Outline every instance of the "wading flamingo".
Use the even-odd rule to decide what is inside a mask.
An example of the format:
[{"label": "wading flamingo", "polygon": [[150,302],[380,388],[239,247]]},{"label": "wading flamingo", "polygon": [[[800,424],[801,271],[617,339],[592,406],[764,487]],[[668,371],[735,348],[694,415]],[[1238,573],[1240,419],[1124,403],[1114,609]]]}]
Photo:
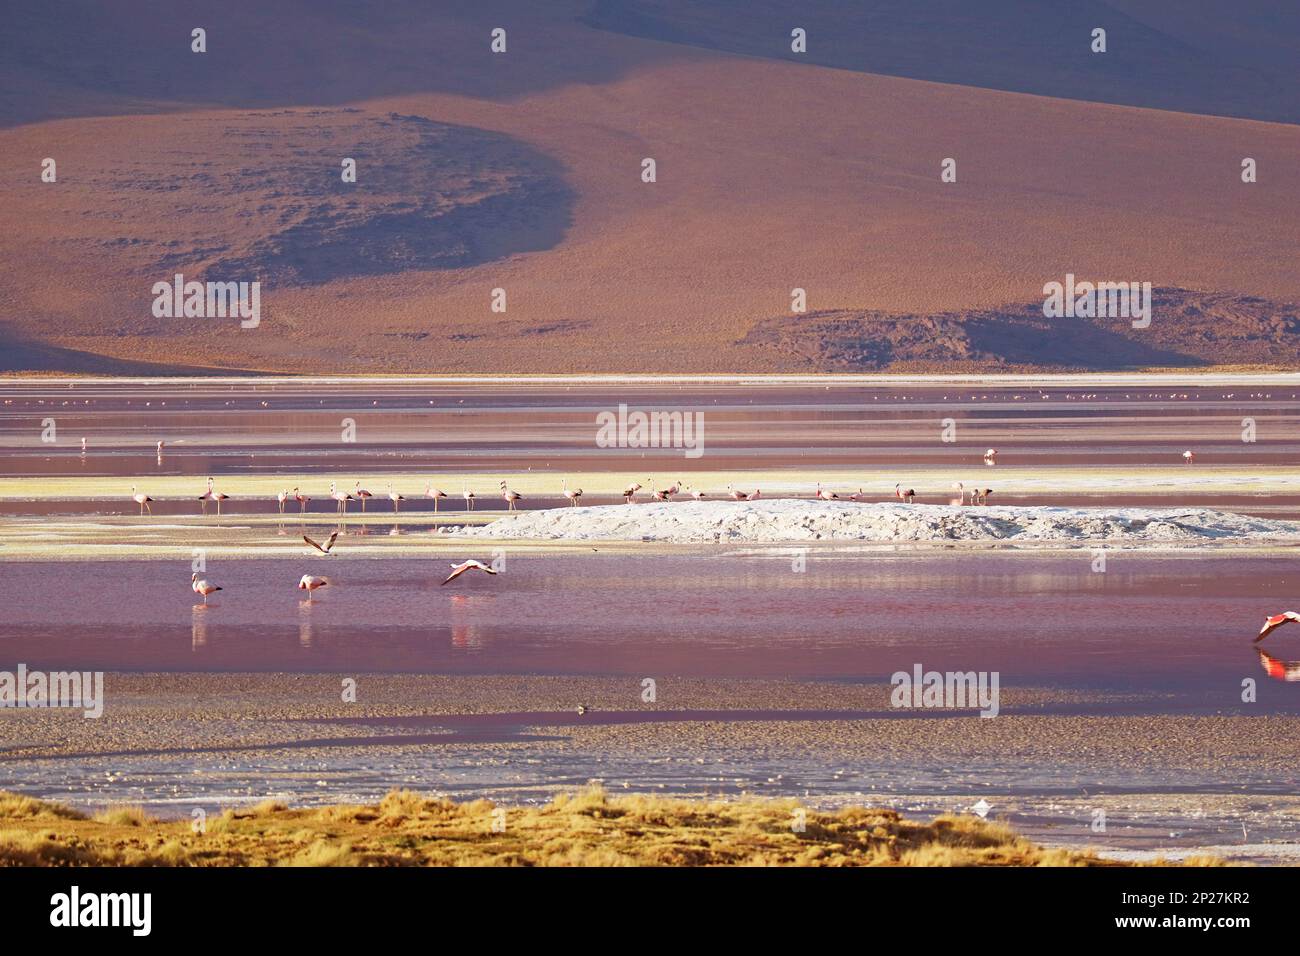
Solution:
[{"label": "wading flamingo", "polygon": [[730,482],[727,487],[728,495],[732,500],[739,501],[744,501],[749,499],[749,494],[738,490],[735,490]]},{"label": "wading flamingo", "polygon": [[335,500],[337,504],[337,511],[341,513],[346,513],[347,502],[354,499],[352,495],[338,491],[335,482],[330,482],[330,488],[329,497]]},{"label": "wading flamingo", "polygon": [[153,501],[152,498],[143,493],[137,493],[136,486],[132,485],[132,498],[140,507],[140,515],[143,516],[147,510],[151,516],[152,513],[151,508],[149,503]]},{"label": "wading flamingo", "polygon": [[210,476],[207,480],[207,491],[198,498],[202,503],[203,512],[206,516],[207,501],[217,501],[217,513],[219,517],[221,513],[221,502],[229,499],[229,496],[223,493],[214,492],[214,479]]},{"label": "wading flamingo", "polygon": [[952,490],[956,490],[958,493],[958,499],[950,503],[960,505],[964,505],[966,500],[966,495],[963,482],[959,482],[952,484]]},{"label": "wading flamingo", "polygon": [[989,488],[981,489],[977,488],[970,491],[972,505],[977,501],[982,504],[987,504],[987,497],[993,493],[993,489]]},{"label": "wading flamingo", "polygon": [[706,494],[703,490],[693,489],[689,493],[691,498],[697,501],[701,501],[706,499]]},{"label": "wading flamingo", "polygon": [[373,496],[368,490],[361,489],[358,480],[354,487],[354,496],[361,501],[362,512],[366,511],[366,503],[369,498]]},{"label": "wading flamingo", "polygon": [[403,495],[394,492],[391,482],[388,485],[388,497],[392,503],[394,512],[398,512],[399,508],[399,502],[405,499]]},{"label": "wading flamingo", "polygon": [[759,500],[761,497],[761,489],[756,488],[755,492],[754,492],[748,496],[748,500],[754,501],[755,500]]},{"label": "wading flamingo", "polygon": [[199,579],[198,574],[193,572],[191,587],[195,593],[202,595],[204,604],[207,605],[207,598],[209,594],[222,590],[221,587],[212,584],[206,580]]},{"label": "wading flamingo", "polygon": [[312,499],[300,493],[299,488],[296,486],[292,489],[294,498],[298,504],[300,509],[300,514],[304,512],[306,505]]},{"label": "wading flamingo", "polygon": [[276,497],[279,514],[283,514],[285,510],[285,505],[291,493],[287,490],[281,490]]},{"label": "wading flamingo", "polygon": [[425,495],[433,500],[435,513],[438,513],[438,503],[439,499],[447,497],[446,493],[430,485],[426,485]]},{"label": "wading flamingo", "polygon": [[897,498],[911,504],[916,494],[915,490],[910,488],[905,490],[901,488],[901,484],[896,484],[895,489],[895,493]]},{"label": "wading flamingo", "polygon": [[502,498],[508,503],[508,510],[513,511],[517,510],[516,505],[518,501],[523,497],[518,493],[509,489],[506,482],[503,479],[500,483]]},{"label": "wading flamingo", "polygon": [[838,500],[839,496],[835,493],[821,487],[820,483],[818,483],[816,488],[815,497],[818,499],[827,501]]},{"label": "wading flamingo", "polygon": [[462,496],[465,501],[468,510],[474,510],[476,496],[472,491],[468,489],[467,480],[463,484],[463,492]]},{"label": "wading flamingo", "polygon": [[499,574],[496,570],[489,566],[477,560],[469,559],[459,564],[451,565],[452,573],[442,582],[443,586],[471,569],[476,569],[492,575]]},{"label": "wading flamingo", "polygon": [[1191,450],[1187,450],[1182,453],[1182,457],[1186,464],[1192,464],[1195,458],[1194,454]]},{"label": "wading flamingo", "polygon": [[625,488],[622,494],[626,503],[631,504],[636,493],[643,486],[639,483],[633,483]]},{"label": "wading flamingo", "polygon": [[568,489],[567,484],[567,478],[563,479],[562,491],[563,495],[570,501],[572,506],[577,506],[583,493],[582,489]]},{"label": "wading flamingo", "polygon": [[990,448],[985,451],[984,458],[985,462],[992,465],[996,460],[998,454],[997,450],[993,448]]},{"label": "wading flamingo", "polygon": [[308,603],[312,602],[312,593],[318,589],[326,586],[330,583],[324,577],[316,577],[304,574],[298,583],[297,588],[308,592]]},{"label": "wading flamingo", "polygon": [[1293,611],[1287,611],[1267,618],[1261,630],[1255,640],[1257,642],[1262,640],[1275,629],[1282,626],[1287,623],[1292,622],[1300,623],[1300,613]]}]

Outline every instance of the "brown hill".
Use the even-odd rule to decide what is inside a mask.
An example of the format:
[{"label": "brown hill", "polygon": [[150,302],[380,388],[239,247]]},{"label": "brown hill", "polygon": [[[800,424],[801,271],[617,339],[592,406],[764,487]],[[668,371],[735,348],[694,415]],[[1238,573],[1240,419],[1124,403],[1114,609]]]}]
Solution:
[{"label": "brown hill", "polygon": [[[1074,364],[1059,331],[1018,324],[1007,345],[991,319],[959,323],[972,343],[960,348],[949,321],[1041,300],[1041,286],[1068,273],[1267,300],[1256,317],[1266,334],[1271,304],[1300,301],[1300,198],[1286,171],[1300,166],[1300,125],[1086,102],[1080,96],[1221,113],[1257,101],[1260,115],[1287,117],[1293,84],[1261,98],[1252,79],[1234,78],[1240,50],[1258,40],[1258,76],[1270,77],[1290,41],[1291,15],[1238,14],[1225,29],[1219,66],[1206,62],[1209,6],[1121,5],[1137,25],[1110,33],[1117,52],[1141,35],[1151,64],[1108,68],[1109,93],[1032,43],[1037,6],[1008,1],[981,5],[981,32],[942,3],[888,34],[861,32],[851,10],[835,49],[862,38],[853,68],[704,49],[694,31],[706,28],[711,45],[745,52],[775,7],[699,25],[701,4],[490,3],[453,9],[400,0],[376,10],[341,3],[113,4],[70,3],[57,19],[31,0],[19,0],[0,45],[0,154],[16,159],[0,166],[0,319],[29,362],[51,368],[72,353],[120,362],[323,372],[776,372],[822,362],[782,346],[775,332],[797,286],[817,313],[894,316],[903,355],[932,348],[937,371],[948,361]],[[190,278],[262,280],[263,325],[252,331],[221,320],[152,318],[150,285],[177,270]],[[1186,342],[1147,337],[1130,346],[1108,339],[1116,360],[1185,364],[1202,354]],[[980,88],[989,58],[1052,97]],[[907,61],[966,86],[871,73]],[[823,34],[847,5],[824,2],[800,7]],[[209,54],[189,53],[189,28],[209,29]],[[509,53],[490,53],[488,30],[508,27]],[[343,187],[338,162],[358,158],[358,183]],[[1276,342],[1261,349],[1272,365],[1295,366]],[[1259,182],[1240,182],[1242,156],[1258,160]],[[58,159],[58,183],[40,182],[41,158]],[[939,182],[942,158],[957,158],[958,182]],[[1203,327],[1183,318],[1168,332],[1201,336]],[[643,158],[657,160],[657,183],[640,181]],[[494,288],[508,291],[507,312],[490,310]]]}]

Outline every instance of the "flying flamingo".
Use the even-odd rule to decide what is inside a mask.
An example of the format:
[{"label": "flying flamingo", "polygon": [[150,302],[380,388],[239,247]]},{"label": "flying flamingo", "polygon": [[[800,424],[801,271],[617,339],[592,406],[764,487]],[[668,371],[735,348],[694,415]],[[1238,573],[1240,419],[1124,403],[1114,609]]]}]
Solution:
[{"label": "flying flamingo", "polygon": [[583,493],[581,488],[571,490],[567,488],[567,477],[563,481],[562,493],[570,501],[573,506],[577,506]]},{"label": "flying flamingo", "polygon": [[222,590],[221,587],[212,584],[206,580],[199,579],[198,574],[193,572],[191,586],[193,591],[198,594],[202,595],[204,604],[207,605],[207,598],[209,594]]},{"label": "flying flamingo", "polygon": [[338,537],[339,531],[334,531],[329,537],[323,546],[306,535],[303,535],[304,542],[323,554],[327,555],[331,554],[334,545]]},{"label": "flying flamingo", "polygon": [[360,500],[363,513],[366,509],[366,503],[369,498],[373,496],[369,491],[360,488],[359,481],[356,481],[354,489],[354,496]]},{"label": "flying flamingo", "polygon": [[438,513],[438,503],[439,499],[447,497],[446,493],[427,484],[425,495],[433,500],[435,513]]},{"label": "flying flamingo", "polygon": [[815,497],[821,500],[829,501],[834,500],[838,500],[839,496],[835,493],[821,487],[820,483],[818,483],[816,488]]},{"label": "flying flamingo", "polygon": [[1186,464],[1192,464],[1195,458],[1194,454],[1191,450],[1187,450],[1182,453],[1182,457]]},{"label": "flying flamingo", "polygon": [[132,498],[140,507],[140,514],[142,517],[147,509],[151,516],[152,512],[149,503],[153,501],[152,498],[143,493],[137,493],[136,486],[132,485]]},{"label": "flying flamingo", "polygon": [[353,496],[337,490],[335,482],[331,482],[329,496],[337,502],[337,511],[341,513],[346,513],[347,502],[353,500]]},{"label": "flying flamingo", "polygon": [[285,505],[291,493],[287,490],[281,490],[276,496],[277,504],[279,513],[283,514],[285,510]]},{"label": "flying flamingo", "polygon": [[895,489],[895,493],[897,498],[911,504],[916,494],[915,490],[910,488],[905,490],[901,488],[901,484],[896,484]]},{"label": "flying flamingo", "polygon": [[1300,623],[1300,613],[1293,611],[1287,611],[1267,618],[1259,634],[1255,639],[1255,642],[1261,641],[1270,633],[1277,628],[1289,622],[1295,622]]},{"label": "flying flamingo", "polygon": [[296,485],[293,489],[293,496],[300,508],[300,514],[305,512],[305,505],[312,499],[300,493],[299,489]]},{"label": "flying flamingo", "polygon": [[518,501],[523,497],[518,493],[509,489],[506,482],[503,479],[500,483],[502,497],[508,503],[508,510],[513,511],[517,510],[516,505]]},{"label": "flying flamingo", "polygon": [[388,497],[392,503],[394,512],[398,512],[399,508],[399,502],[405,499],[403,495],[394,492],[391,482],[388,485]]},{"label": "flying flamingo", "polygon": [[316,577],[304,574],[298,583],[297,588],[308,592],[308,603],[312,602],[312,593],[318,589],[326,586],[330,583],[324,577]]},{"label": "flying flamingo", "polygon": [[475,502],[475,495],[472,491],[468,489],[467,480],[463,484],[463,492],[462,496],[466,503],[468,510],[474,510]]},{"label": "flying flamingo", "polygon": [[625,488],[622,494],[626,503],[631,504],[636,493],[643,486],[639,483],[633,483]]},{"label": "flying flamingo", "polygon": [[452,573],[442,582],[443,586],[471,569],[476,569],[494,575],[500,573],[488,565],[473,559],[469,559],[459,564],[451,565]]}]

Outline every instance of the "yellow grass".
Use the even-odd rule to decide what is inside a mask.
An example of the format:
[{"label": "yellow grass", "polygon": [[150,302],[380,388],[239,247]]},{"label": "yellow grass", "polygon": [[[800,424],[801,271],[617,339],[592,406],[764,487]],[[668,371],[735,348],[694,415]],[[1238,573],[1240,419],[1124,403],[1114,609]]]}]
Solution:
[{"label": "yellow grass", "polygon": [[[1020,837],[1006,825],[969,816],[942,816],[929,823],[912,822],[890,810],[855,807],[829,812],[806,809],[802,833],[795,830],[797,801],[745,799],[730,802],[674,799],[637,795],[612,797],[597,787],[558,797],[543,807],[500,808],[487,801],[456,803],[404,791],[391,792],[376,805],[340,805],[311,809],[290,809],[271,800],[248,809],[228,809],[197,832],[189,819],[160,821],[135,808],[119,808],[89,818],[61,806],[0,792],[0,866],[456,866],[673,866],[760,865],[793,866],[1118,866],[1089,852],[1042,848]],[[1216,865],[1218,860],[1197,859],[1194,865]]]}]

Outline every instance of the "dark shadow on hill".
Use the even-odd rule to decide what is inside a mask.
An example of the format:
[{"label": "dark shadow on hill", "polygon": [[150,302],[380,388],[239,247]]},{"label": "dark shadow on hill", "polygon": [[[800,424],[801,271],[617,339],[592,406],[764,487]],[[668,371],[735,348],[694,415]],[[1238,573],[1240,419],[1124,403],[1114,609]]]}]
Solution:
[{"label": "dark shadow on hill", "polygon": [[[12,0],[5,4],[0,30],[0,127],[70,117],[191,110],[198,106],[245,108],[314,105],[333,106],[404,94],[438,92],[503,100],[565,85],[606,83],[624,75],[644,61],[672,54],[645,44],[614,49],[576,19],[586,4],[503,0],[454,4],[424,0],[221,0],[170,0],[164,4],[146,0],[58,0]],[[506,28],[506,54],[494,54],[490,48],[492,29]],[[192,52],[191,30],[206,30],[206,53]]]},{"label": "dark shadow on hill", "polygon": [[[1006,0],[877,0],[868,4],[823,0],[794,4],[781,0],[711,0],[707,4],[680,0],[597,0],[586,22],[600,29],[676,44],[871,73],[1080,100],[1292,123],[1300,122],[1300,85],[1294,81],[1300,50],[1300,7],[1278,4],[1252,6],[1221,0],[1193,4],[1171,0],[1071,0],[1067,3]],[[806,54],[791,52],[791,30],[799,26],[807,32]],[[1092,52],[1092,30],[1106,29],[1106,53]]]},{"label": "dark shadow on hill", "polygon": [[0,374],[13,373],[56,373],[94,375],[144,376],[192,376],[240,374],[255,375],[263,373],[236,368],[217,368],[119,359],[88,352],[30,341],[14,335],[0,324]]},{"label": "dark shadow on hill", "polygon": [[939,372],[1114,371],[1147,368],[1194,368],[1225,364],[1273,366],[1290,370],[1300,367],[1300,312],[1295,305],[1248,296],[1159,288],[1153,292],[1151,326],[1134,329],[1130,319],[1046,318],[1040,303],[998,309],[928,314],[903,314],[864,310],[841,310],[768,318],[758,322],[738,344],[778,352],[783,369],[826,372],[881,371]]}]

